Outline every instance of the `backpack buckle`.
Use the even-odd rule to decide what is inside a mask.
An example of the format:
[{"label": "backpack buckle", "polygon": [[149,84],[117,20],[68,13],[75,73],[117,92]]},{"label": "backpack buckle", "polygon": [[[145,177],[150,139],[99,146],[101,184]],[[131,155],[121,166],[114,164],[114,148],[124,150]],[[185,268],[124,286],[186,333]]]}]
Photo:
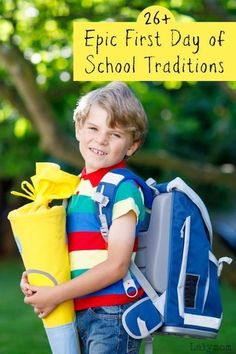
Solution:
[{"label": "backpack buckle", "polygon": [[129,270],[128,270],[127,274],[124,276],[123,281],[123,286],[125,290],[127,296],[131,298],[137,297],[138,291],[137,287],[133,279]]},{"label": "backpack buckle", "polygon": [[100,192],[95,192],[93,196],[93,200],[99,203],[102,207],[106,207],[109,202],[109,198],[106,196],[105,196]]},{"label": "backpack buckle", "polygon": [[138,290],[135,283],[133,279],[129,279],[124,281],[123,280],[123,285],[127,296],[131,298],[133,298],[137,296],[138,292]]},{"label": "backpack buckle", "polygon": [[156,186],[157,182],[156,184],[156,181],[152,178],[151,177],[147,179],[146,182],[146,183],[149,187],[154,193],[155,196],[159,195],[160,193]]}]

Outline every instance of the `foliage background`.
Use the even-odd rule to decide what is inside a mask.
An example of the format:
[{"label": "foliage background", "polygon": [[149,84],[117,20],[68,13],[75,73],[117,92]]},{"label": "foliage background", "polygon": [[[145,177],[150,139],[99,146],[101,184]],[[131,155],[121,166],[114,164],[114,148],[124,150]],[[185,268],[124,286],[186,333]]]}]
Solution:
[{"label": "foliage background", "polygon": [[[73,20],[78,19],[97,21],[112,19],[116,21],[135,21],[139,12],[149,5],[157,4],[169,8],[179,21],[236,21],[236,0],[168,0],[164,1],[122,0],[103,1],[97,0],[0,0],[0,261],[17,254],[9,225],[6,218],[9,211],[24,202],[10,196],[9,192],[13,189],[19,190],[20,181],[34,175],[35,161],[53,161],[58,162],[69,171],[77,173],[82,167],[82,162],[74,136],[72,118],[72,114],[79,96],[105,83],[91,82],[72,82],[72,28]],[[236,82],[129,82],[130,86],[141,100],[149,118],[149,133],[147,141],[140,152],[132,158],[129,165],[144,177],[152,176],[161,181],[180,175],[198,191],[213,214],[230,212],[235,204],[236,166]],[[215,255],[235,254],[215,235]],[[234,265],[223,271],[223,279],[236,289],[235,269]],[[0,272],[0,280],[5,277]]]},{"label": "foliage background", "polygon": [[[0,2],[0,94],[1,98],[0,110],[1,138],[0,149],[0,178],[20,178],[33,172],[35,161],[42,159],[58,159],[74,167],[81,167],[82,162],[74,148],[72,114],[76,101],[80,95],[104,83],[90,82],[72,82],[72,24],[74,19],[81,18],[85,20],[98,21],[112,19],[119,21],[135,21],[139,12],[144,8],[144,1],[136,0],[132,1],[114,0],[108,3],[100,0],[55,0],[51,1],[43,0],[10,0]],[[174,173],[179,172],[188,176],[198,184],[213,183],[223,187],[235,187],[235,166],[236,151],[235,132],[236,128],[235,109],[236,83],[231,82],[135,82],[130,85],[142,101],[149,117],[150,131],[149,137],[143,149],[143,155],[132,163],[136,166],[141,165],[152,167],[160,179],[163,170]],[[169,1],[145,1],[145,8],[156,3],[168,7],[179,21],[229,21],[236,19],[236,9],[235,0],[214,1],[210,0],[193,1],[171,0]],[[156,153],[158,160],[147,162],[144,156],[153,157]],[[190,167],[185,168],[184,162]]]}]

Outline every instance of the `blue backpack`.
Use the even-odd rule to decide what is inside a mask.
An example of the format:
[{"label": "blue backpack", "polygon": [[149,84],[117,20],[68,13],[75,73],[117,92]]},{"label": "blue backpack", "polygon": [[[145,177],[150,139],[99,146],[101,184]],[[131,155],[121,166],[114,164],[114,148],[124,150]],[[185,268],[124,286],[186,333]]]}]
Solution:
[{"label": "blue backpack", "polygon": [[124,327],[130,336],[139,339],[143,338],[147,340],[146,353],[151,353],[150,344],[151,333],[162,333],[199,338],[215,338],[220,327],[222,316],[222,309],[218,277],[222,271],[223,262],[231,263],[232,259],[224,257],[217,260],[212,251],[212,240],[213,236],[211,222],[206,207],[199,197],[183,180],[178,177],[168,183],[158,184],[151,178],[146,183],[138,176],[127,169],[115,169],[105,175],[98,186],[94,198],[96,202],[103,237],[107,240],[108,233],[112,218],[112,208],[118,186],[126,180],[134,180],[143,191],[145,207],[150,211],[149,225],[143,225],[143,229],[139,234],[139,246],[134,263],[132,260],[128,272],[123,281],[128,297],[131,289],[136,287],[129,272],[132,272],[147,295],[134,303],[123,315],[122,319]]}]

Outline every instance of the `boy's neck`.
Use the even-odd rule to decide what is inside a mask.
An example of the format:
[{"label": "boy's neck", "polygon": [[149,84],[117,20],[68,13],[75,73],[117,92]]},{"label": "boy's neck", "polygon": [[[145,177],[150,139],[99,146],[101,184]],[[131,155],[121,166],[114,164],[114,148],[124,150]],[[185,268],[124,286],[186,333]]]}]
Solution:
[{"label": "boy's neck", "polygon": [[119,168],[125,168],[126,166],[126,164],[124,160],[117,164],[104,168],[102,168],[90,173],[86,173],[86,168],[84,167],[81,174],[81,178],[84,179],[88,179],[91,183],[93,186],[97,186],[100,181],[104,176],[105,174],[114,169]]}]

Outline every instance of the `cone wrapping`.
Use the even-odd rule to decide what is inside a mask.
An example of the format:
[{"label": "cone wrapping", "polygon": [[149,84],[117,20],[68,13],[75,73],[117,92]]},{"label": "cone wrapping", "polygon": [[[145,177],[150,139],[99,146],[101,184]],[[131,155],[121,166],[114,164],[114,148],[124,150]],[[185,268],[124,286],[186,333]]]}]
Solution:
[{"label": "cone wrapping", "polygon": [[[25,181],[20,185],[25,193],[13,192],[14,195],[25,197],[33,201],[23,206],[14,210],[9,213],[8,218],[10,221],[14,236],[25,267],[28,273],[28,277],[30,284],[38,286],[53,286],[65,282],[70,279],[70,268],[66,234],[66,217],[65,208],[61,205],[50,207],[49,204],[52,200],[69,198],[74,192],[79,182],[79,177],[65,172],[61,170],[59,165],[50,163],[36,163],[36,174],[31,178],[32,184]],[[50,328],[67,324],[74,321],[73,301],[67,301],[56,308],[48,317],[43,320],[45,327]]]}]

